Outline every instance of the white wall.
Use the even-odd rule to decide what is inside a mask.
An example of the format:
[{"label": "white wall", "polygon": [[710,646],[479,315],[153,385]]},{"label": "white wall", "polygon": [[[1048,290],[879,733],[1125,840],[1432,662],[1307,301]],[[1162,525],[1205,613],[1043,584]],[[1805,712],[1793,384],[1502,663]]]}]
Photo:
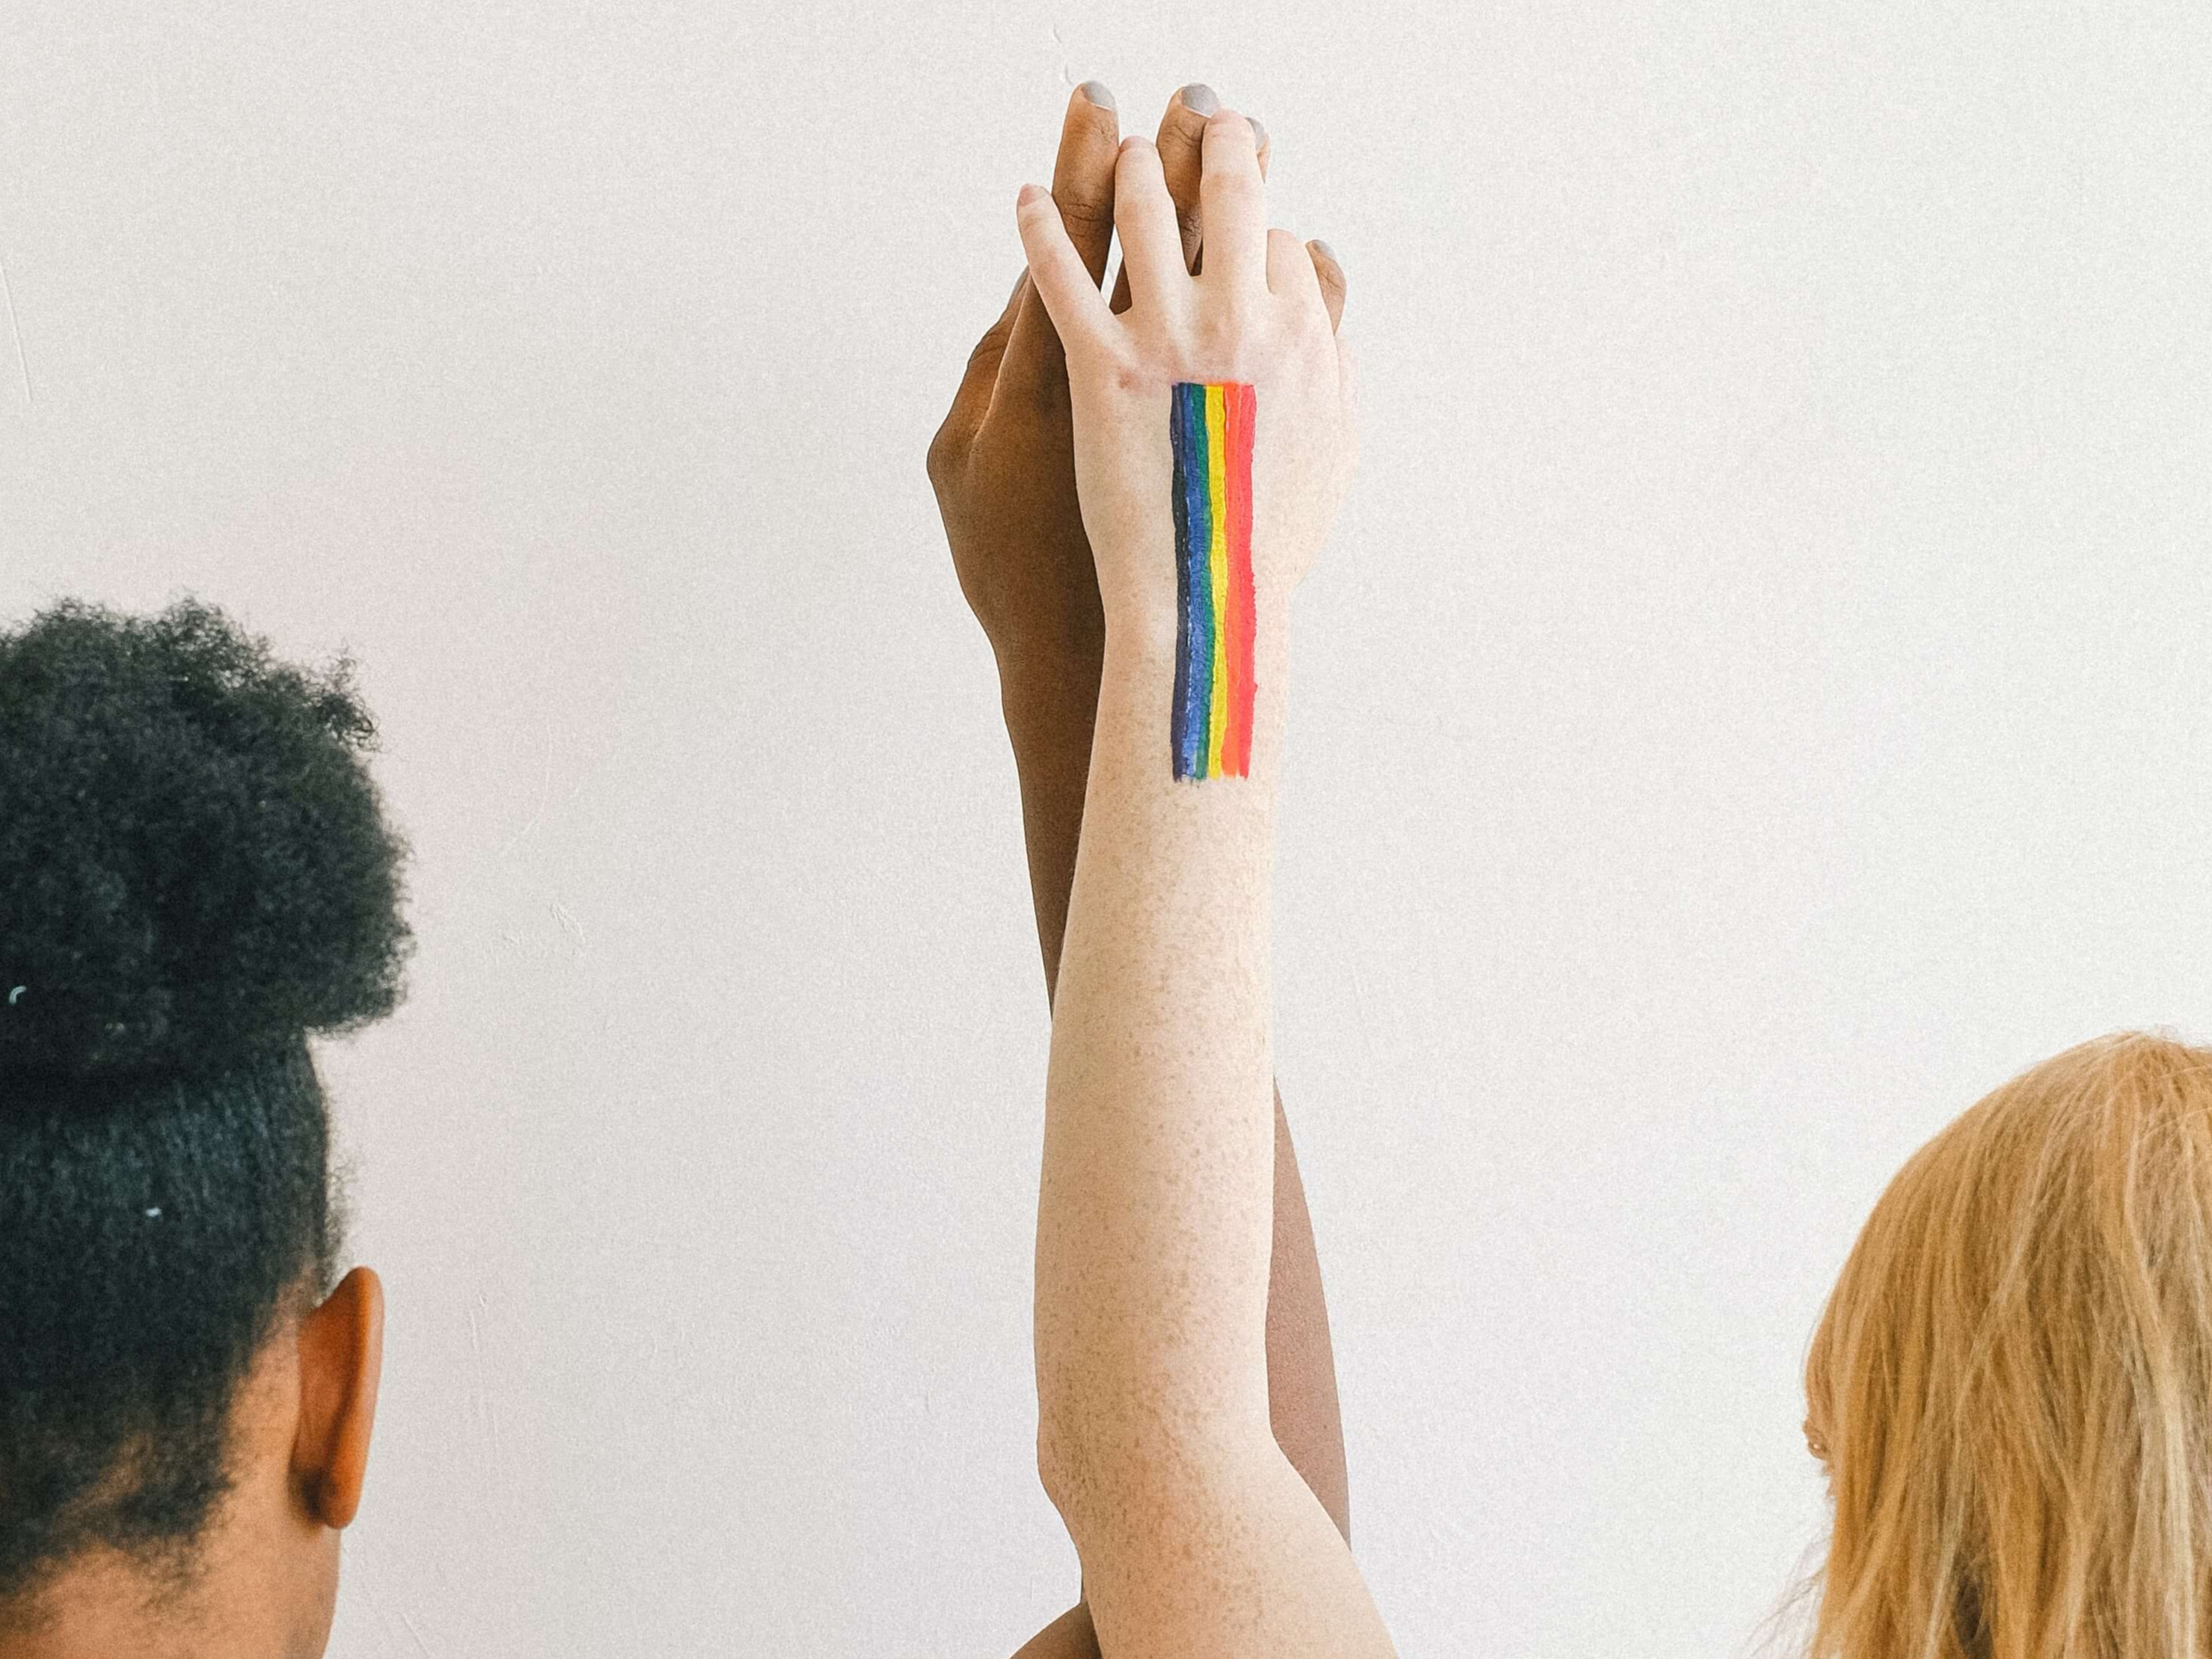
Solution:
[{"label": "white wall", "polygon": [[990,657],[951,580],[921,456],[967,353],[1017,270],[1014,190],[1042,177],[1071,81],[1102,76],[1144,131],[1176,84],[1202,76],[1271,128],[1277,217],[1343,254],[1364,369],[1364,476],[1304,597],[1279,880],[1279,1061],[1308,1174],[1339,1343],[1359,1551],[1407,1655],[1721,1655],[1748,1636],[1821,1522],[1794,1373],[1826,1288],[1871,1199],[1906,1152],[1987,1087],[2057,1047],[2124,1024],[2212,1035],[2212,139],[2202,101],[2212,36],[2203,7],[1821,5],[915,8],[384,0],[372,7],[12,0],[0,15],[0,253],[19,342],[0,337],[0,617],[68,592],[145,607],[190,588],[307,655],[349,645],[384,725],[390,804],[416,844],[414,995],[390,1025],[325,1054],[356,1165],[356,1246],[391,1285],[389,1369],[368,1510],[352,1537],[337,1656],[1003,1655],[1072,1596],[1073,1559],[1031,1475],[1027,1291],[1046,1024]]}]

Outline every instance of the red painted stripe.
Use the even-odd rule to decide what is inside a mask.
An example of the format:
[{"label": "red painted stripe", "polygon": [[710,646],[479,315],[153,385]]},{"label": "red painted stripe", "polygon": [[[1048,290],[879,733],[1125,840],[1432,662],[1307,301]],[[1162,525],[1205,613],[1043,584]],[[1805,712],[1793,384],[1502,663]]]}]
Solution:
[{"label": "red painted stripe", "polygon": [[1228,700],[1223,744],[1224,770],[1233,775],[1249,775],[1255,699],[1255,597],[1251,554],[1251,482],[1255,406],[1255,389],[1248,384],[1231,383],[1224,389],[1224,416],[1228,447],[1225,473],[1229,574],[1225,661],[1228,682]]}]

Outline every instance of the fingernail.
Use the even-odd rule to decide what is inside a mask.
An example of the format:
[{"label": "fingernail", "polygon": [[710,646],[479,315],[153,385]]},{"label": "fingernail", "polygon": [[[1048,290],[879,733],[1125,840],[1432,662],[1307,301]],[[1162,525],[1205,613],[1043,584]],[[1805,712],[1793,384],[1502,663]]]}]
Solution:
[{"label": "fingernail", "polygon": [[1267,135],[1263,124],[1256,118],[1247,117],[1253,131],[1255,150],[1266,149],[1267,144]]},{"label": "fingernail", "polygon": [[1178,97],[1187,109],[1201,116],[1211,116],[1219,109],[1219,100],[1213,89],[1203,83],[1190,83],[1181,88]]},{"label": "fingernail", "polygon": [[1341,261],[1328,243],[1317,238],[1313,240],[1311,246],[1330,262],[1341,267]]},{"label": "fingernail", "polygon": [[1046,194],[1043,188],[1034,184],[1026,184],[1022,186],[1018,197],[1018,207],[1025,207]]},{"label": "fingernail", "polygon": [[1102,82],[1093,79],[1082,83],[1079,89],[1091,104],[1102,110],[1113,111],[1117,108],[1111,92]]}]

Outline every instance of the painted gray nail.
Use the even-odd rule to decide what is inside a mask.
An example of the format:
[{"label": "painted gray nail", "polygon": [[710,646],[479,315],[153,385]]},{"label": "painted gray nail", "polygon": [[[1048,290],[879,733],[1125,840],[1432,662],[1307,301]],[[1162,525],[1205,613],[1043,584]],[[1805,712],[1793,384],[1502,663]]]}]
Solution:
[{"label": "painted gray nail", "polygon": [[1247,117],[1254,134],[1255,150],[1267,149],[1267,137],[1264,125],[1256,118]]},{"label": "painted gray nail", "polygon": [[1115,111],[1117,106],[1110,91],[1102,82],[1093,79],[1082,83],[1079,88],[1088,101],[1095,106],[1106,111]]},{"label": "painted gray nail", "polygon": [[1313,239],[1312,245],[1325,258],[1341,268],[1341,261],[1328,243],[1320,239]]},{"label": "painted gray nail", "polygon": [[1210,116],[1220,108],[1219,100],[1213,89],[1203,83],[1189,83],[1181,89],[1179,98],[1187,109],[1203,117]]}]

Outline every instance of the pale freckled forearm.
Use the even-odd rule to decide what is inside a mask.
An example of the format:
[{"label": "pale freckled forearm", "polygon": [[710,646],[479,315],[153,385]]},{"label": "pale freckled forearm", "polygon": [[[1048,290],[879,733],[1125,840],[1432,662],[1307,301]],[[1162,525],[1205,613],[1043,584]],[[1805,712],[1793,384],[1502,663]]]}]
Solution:
[{"label": "pale freckled forearm", "polygon": [[[1103,639],[1088,634],[1048,650],[1001,654],[1002,702],[1021,791],[1026,854],[1048,1000],[1054,993],[1081,826],[1098,697]],[[1313,1232],[1288,1121],[1279,1091],[1275,1101],[1274,1238],[1271,1258],[1267,1321],[1270,1411],[1277,1442],[1322,1501],[1340,1531],[1349,1534],[1348,1486],[1327,1310]]]},{"label": "pale freckled forearm", "polygon": [[1266,1425],[1266,1309],[1273,1218],[1275,1133],[1269,1021],[1268,871],[1282,686],[1279,629],[1270,629],[1249,778],[1175,779],[1166,737],[1172,660],[1158,629],[1133,629],[1109,643],[1097,718],[1085,827],[1061,967],[1050,1073],[1038,1268],[1040,1386],[1049,1404],[1096,1437],[1143,1432],[1204,1435],[1223,1413],[1241,1430]]}]

